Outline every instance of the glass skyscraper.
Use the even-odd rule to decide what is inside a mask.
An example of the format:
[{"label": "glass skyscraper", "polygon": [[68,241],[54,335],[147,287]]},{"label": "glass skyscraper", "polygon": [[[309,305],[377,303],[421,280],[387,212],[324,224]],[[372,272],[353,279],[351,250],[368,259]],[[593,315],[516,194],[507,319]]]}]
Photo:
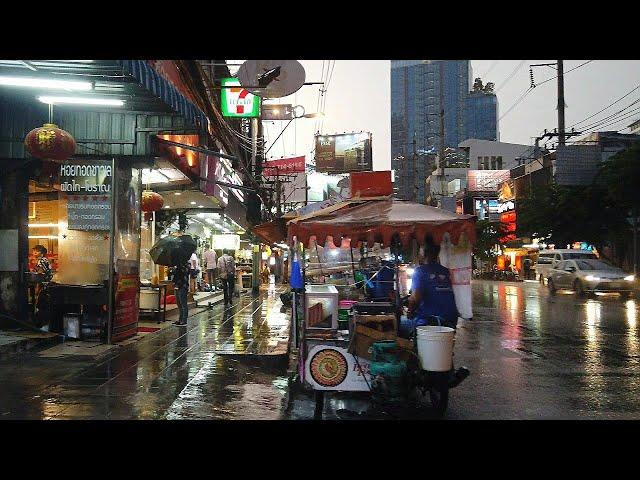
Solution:
[{"label": "glass skyscraper", "polygon": [[465,120],[466,128],[466,139],[471,138],[484,140],[499,141],[498,120],[498,104],[496,95],[492,92],[478,91],[473,91],[469,93],[466,104],[466,116]]},{"label": "glass skyscraper", "polygon": [[[475,133],[485,128],[483,112],[486,107],[484,98],[473,99],[473,108],[469,108],[468,101],[473,77],[470,60],[401,60],[391,62],[391,144],[392,168],[395,172],[395,193],[397,197],[422,203],[426,201],[426,179],[432,172],[435,166],[435,155],[438,151],[440,142],[440,92],[442,87],[444,102],[444,141],[445,147],[457,148],[459,143],[469,138],[467,124],[470,120],[473,124],[471,129]],[[493,129],[477,138],[486,139],[492,135],[497,135],[497,129],[495,124]],[[493,112],[497,113],[496,105]]]}]

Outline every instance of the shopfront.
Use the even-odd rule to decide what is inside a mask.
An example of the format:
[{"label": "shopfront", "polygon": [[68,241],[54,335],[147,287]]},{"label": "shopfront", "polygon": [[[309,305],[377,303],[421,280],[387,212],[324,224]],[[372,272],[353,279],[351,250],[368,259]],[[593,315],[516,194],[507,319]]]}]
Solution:
[{"label": "shopfront", "polygon": [[[5,168],[0,183],[0,305],[1,329],[27,324],[77,339],[114,343],[136,334],[138,321],[142,226],[141,198],[144,171],[157,170],[149,138],[159,132],[179,129],[189,134],[206,125],[206,118],[144,61],[35,61],[38,72],[18,71],[20,65],[0,60],[0,75],[32,78],[28,88],[16,81],[16,88],[0,87],[0,160]],[[40,158],[24,147],[27,133],[45,123],[54,123],[74,139],[75,149],[64,159]],[[75,82],[84,88],[82,96],[68,97],[66,90],[53,92],[60,97],[41,97],[56,74],[73,73]],[[54,140],[48,129],[37,136],[38,143],[45,144]],[[52,269],[45,275],[37,265],[45,261]]]}]

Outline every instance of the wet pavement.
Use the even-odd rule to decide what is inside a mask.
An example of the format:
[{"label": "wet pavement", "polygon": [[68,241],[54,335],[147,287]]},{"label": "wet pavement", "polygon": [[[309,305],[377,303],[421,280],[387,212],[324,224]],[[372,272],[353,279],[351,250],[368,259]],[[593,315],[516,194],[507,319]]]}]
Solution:
[{"label": "wet pavement", "polygon": [[[244,296],[230,309],[220,305],[190,316],[188,329],[173,327],[151,333],[134,343],[106,351],[103,355],[54,355],[50,348],[39,353],[29,352],[0,361],[0,419],[313,419],[314,397],[288,386],[286,364],[261,360],[279,355],[288,329],[289,315],[280,311],[279,291],[272,288],[256,297]],[[552,295],[536,282],[509,282],[473,281],[474,320],[459,324],[455,348],[455,364],[469,366],[472,375],[451,392],[446,419],[640,419],[640,301],[610,296],[579,298],[569,292]],[[324,419],[338,419],[337,410],[365,411],[369,404],[367,395],[328,394],[325,402]],[[395,418],[433,418],[427,410],[396,412]]]},{"label": "wet pavement", "polygon": [[[550,295],[547,289],[535,282],[509,282],[473,281],[474,320],[459,324],[455,347],[455,366],[469,366],[472,375],[451,392],[446,418],[452,419],[640,419],[640,300],[621,300],[616,294],[589,298],[579,298],[569,291]],[[337,419],[336,410],[364,411],[368,405],[366,398],[332,394],[325,399],[324,419]],[[311,418],[313,414],[313,397],[298,393],[292,403],[290,418]]]},{"label": "wet pavement", "polygon": [[282,355],[282,343],[286,344],[289,316],[280,312],[279,290],[273,287],[257,296],[244,295],[231,308],[220,305],[190,316],[187,328],[172,327],[145,335],[140,341],[127,345],[109,349],[102,355],[48,355],[46,350],[21,354],[0,361],[0,419],[281,419],[286,405],[287,383],[286,362],[243,362],[244,357],[268,358]]}]

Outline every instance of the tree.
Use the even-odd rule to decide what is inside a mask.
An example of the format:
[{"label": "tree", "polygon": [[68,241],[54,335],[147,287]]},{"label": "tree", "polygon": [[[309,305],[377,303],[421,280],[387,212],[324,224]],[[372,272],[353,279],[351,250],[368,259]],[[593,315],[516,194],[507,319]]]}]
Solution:
[{"label": "tree", "polygon": [[474,248],[474,252],[476,256],[485,261],[492,261],[495,256],[493,249],[495,245],[500,243],[499,240],[503,234],[500,227],[500,223],[487,220],[478,220],[476,223],[476,243]]},{"label": "tree", "polygon": [[640,141],[628,149],[618,152],[606,161],[600,163],[599,170],[594,183],[602,188],[606,189],[607,197],[609,202],[633,216],[637,216],[640,212],[640,195],[638,192],[638,180],[640,177]]}]

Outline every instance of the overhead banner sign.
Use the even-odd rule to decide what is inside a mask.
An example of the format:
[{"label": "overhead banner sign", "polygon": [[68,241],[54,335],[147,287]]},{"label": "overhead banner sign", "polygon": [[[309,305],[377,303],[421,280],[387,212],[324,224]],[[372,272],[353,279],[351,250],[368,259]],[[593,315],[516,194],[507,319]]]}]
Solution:
[{"label": "overhead banner sign", "polygon": [[111,229],[111,221],[112,215],[111,204],[113,174],[111,160],[94,160],[90,161],[76,160],[68,160],[60,165],[60,188],[67,196],[68,229],[72,230],[95,231],[107,231]]},{"label": "overhead banner sign", "polygon": [[299,157],[286,158],[267,161],[263,163],[263,174],[266,176],[284,175],[292,173],[305,173],[305,156],[297,156]]},{"label": "overhead banner sign", "polygon": [[260,117],[260,106],[261,98],[250,93],[247,89],[243,88],[237,78],[224,78],[220,81],[222,86],[221,93],[221,108],[224,117]]},{"label": "overhead banner sign", "polygon": [[315,151],[316,171],[327,173],[345,173],[355,171],[372,171],[372,158],[371,133],[365,132],[363,133],[342,134],[334,135],[317,135],[315,138]]}]

